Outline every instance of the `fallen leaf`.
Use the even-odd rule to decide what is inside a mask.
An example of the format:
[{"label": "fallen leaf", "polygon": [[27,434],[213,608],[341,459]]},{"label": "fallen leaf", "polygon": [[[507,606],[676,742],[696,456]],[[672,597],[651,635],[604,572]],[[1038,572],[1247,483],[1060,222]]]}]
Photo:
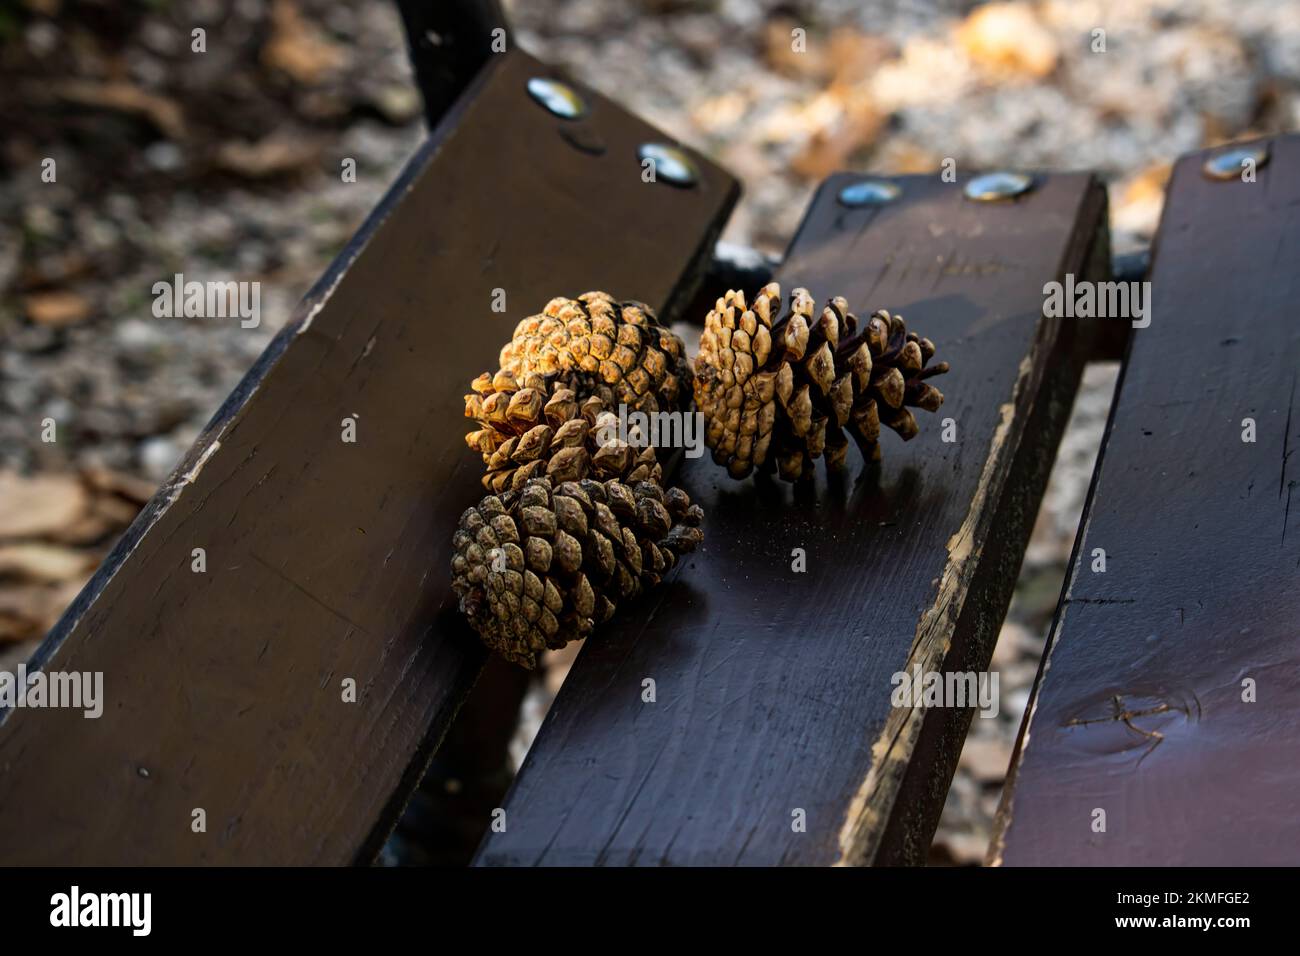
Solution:
[{"label": "fallen leaf", "polygon": [[35,542],[25,542],[16,544],[0,545],[0,576],[15,577],[25,581],[56,583],[79,578],[98,563],[98,558],[86,552],[64,546]]},{"label": "fallen leaf", "polygon": [[157,488],[154,483],[135,475],[101,466],[86,466],[81,471],[81,475],[85,482],[93,489],[115,494],[134,502],[138,505],[144,505],[153,495]]},{"label": "fallen leaf", "polygon": [[103,83],[76,80],[63,83],[54,91],[64,101],[92,107],[112,110],[142,117],[152,123],[158,131],[174,141],[181,141],[185,135],[185,124],[183,110],[176,101],[147,91],[127,81],[115,81]]},{"label": "fallen leaf", "polygon": [[91,510],[93,514],[106,520],[119,529],[124,529],[133,522],[141,509],[138,505],[115,495],[103,494],[95,497],[92,503]]},{"label": "fallen leaf", "polygon": [[84,321],[91,313],[91,303],[84,297],[75,292],[61,291],[53,291],[28,295],[25,302],[27,316],[34,324],[48,327],[61,328],[78,324]]},{"label": "fallen leaf", "polygon": [[84,587],[85,581],[81,579],[54,585],[27,584],[0,588],[0,643],[18,642],[41,638],[52,628],[64,611]]},{"label": "fallen leaf", "polygon": [[219,168],[252,179],[268,178],[296,171],[316,162],[323,147],[319,139],[286,133],[275,132],[256,142],[232,142],[224,144],[217,151],[215,162]]},{"label": "fallen leaf", "polygon": [[895,54],[893,44],[885,38],[864,32],[852,26],[838,26],[827,36],[805,33],[802,42],[802,52],[796,48],[796,36],[791,32],[799,26],[795,21],[781,18],[767,22],[764,32],[764,57],[769,66],[786,75],[817,81],[822,84],[853,84],[866,79],[880,63]]},{"label": "fallen leaf", "polygon": [[831,120],[816,127],[802,149],[791,159],[791,169],[807,179],[819,180],[847,166],[854,155],[872,145],[884,127],[888,116],[875,108],[868,94],[862,88],[852,91],[833,90],[826,94],[836,100],[837,107]]},{"label": "fallen leaf", "polygon": [[272,34],[262,51],[261,57],[264,64],[283,72],[303,86],[313,86],[347,62],[344,47],[335,43],[303,17],[294,0],[276,0],[271,9]]},{"label": "fallen leaf", "polygon": [[1060,54],[1059,45],[1054,36],[1041,22],[1034,11],[1026,4],[1013,2],[987,4],[974,10],[958,28],[956,35],[959,44],[973,61],[996,74],[1025,78],[1041,78],[1055,70]]},{"label": "fallen leaf", "polygon": [[829,42],[829,56],[832,66],[831,81],[833,85],[850,85],[860,83],[868,79],[880,64],[896,56],[897,51],[893,43],[886,38],[865,32],[849,26],[841,26],[832,32]]},{"label": "fallen leaf", "polygon": [[70,525],[86,512],[89,502],[87,493],[79,480],[74,476],[61,474],[40,474],[27,478],[11,471],[0,471],[0,540],[39,536],[56,531]]},{"label": "fallen leaf", "polygon": [[119,522],[96,512],[92,509],[56,531],[47,532],[42,539],[59,544],[85,546],[102,542],[110,536],[120,533],[125,526]]}]

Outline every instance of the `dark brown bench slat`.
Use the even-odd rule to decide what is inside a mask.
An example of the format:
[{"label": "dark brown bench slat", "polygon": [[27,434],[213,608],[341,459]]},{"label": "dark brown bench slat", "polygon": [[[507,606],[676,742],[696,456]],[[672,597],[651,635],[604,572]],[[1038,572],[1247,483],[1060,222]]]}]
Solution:
[{"label": "dark brown bench slat", "polygon": [[[643,183],[635,147],[662,134],[597,96],[585,127],[605,142],[603,156],[575,148],[559,134],[564,123],[527,97],[525,82],[547,69],[521,53],[498,56],[439,126],[365,226],[316,287],[44,644],[36,659],[46,670],[104,671],[106,710],[98,721],[72,711],[10,711],[0,729],[0,862],[89,864],[180,863],[347,863],[372,857],[482,664],[484,652],[453,609],[448,566],[451,535],[460,512],[480,497],[480,465],[464,446],[463,394],[472,375],[491,366],[516,321],[554,296],[601,288],[662,307],[700,263],[738,194],[735,182],[707,163],[698,189]],[[359,415],[357,444],[340,441],[341,418]],[[191,548],[207,549],[207,574],[190,572]],[[356,678],[360,703],[340,702],[344,677]],[[206,809],[208,833],[191,833],[191,810]],[[492,289],[506,289],[508,314],[491,312]]]},{"label": "dark brown bench slat", "polygon": [[[1295,307],[1300,288],[1300,137],[1278,138],[1255,182],[1213,181],[1202,174],[1203,153],[1183,158],[1175,168],[1154,254],[1151,326],[1135,331],[1070,575],[1027,718],[990,858],[1004,864],[1207,865],[1295,865],[1300,859],[1295,837],[1300,805],[1300,499],[1297,492],[1300,419],[1295,407],[1300,340]],[[1244,418],[1256,420],[1257,442],[1242,442]],[[1243,702],[1243,679],[1257,684],[1257,703]],[[1092,571],[1096,548],[1105,550],[1106,573]],[[1105,833],[1092,829],[1096,809],[1105,810]]]},{"label": "dark brown bench slat", "polygon": [[[1105,197],[1089,175],[1044,176],[1036,190],[1014,202],[977,205],[937,177],[901,177],[903,199],[875,210],[842,208],[836,194],[855,177],[840,174],[822,185],[779,273],[784,289],[806,285],[819,300],[842,293],[861,316],[881,306],[902,313],[911,327],[934,339],[955,370],[941,382],[948,401],[912,443],[884,440],[884,463],[861,481],[828,482],[821,472],[812,488],[795,491],[774,482],[732,482],[706,458],[686,463],[679,480],[706,511],[706,543],[664,589],[587,641],[506,801],[505,832],[487,834],[477,864],[816,864],[923,860],[970,712],[891,709],[891,675],[919,661],[927,670],[986,666],[1093,330],[1078,322],[1042,321],[1043,284],[1067,271],[1079,275],[1104,241]],[[959,444],[940,442],[940,420],[957,419]],[[807,549],[807,574],[791,572],[793,547]],[[642,703],[642,680],[655,680],[657,703]],[[806,810],[807,833],[794,833],[792,810]],[[849,457],[853,475],[863,467],[855,449]]]}]

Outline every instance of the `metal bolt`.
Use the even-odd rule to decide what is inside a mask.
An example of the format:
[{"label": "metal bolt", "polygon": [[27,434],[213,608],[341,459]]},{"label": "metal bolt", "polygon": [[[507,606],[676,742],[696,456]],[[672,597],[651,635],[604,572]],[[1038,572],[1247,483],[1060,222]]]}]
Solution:
[{"label": "metal bolt", "polygon": [[1265,142],[1242,146],[1235,146],[1207,157],[1203,166],[1204,174],[1212,179],[1223,180],[1240,179],[1249,162],[1257,169],[1268,162],[1270,155],[1269,145]]},{"label": "metal bolt", "polygon": [[842,188],[838,194],[838,201],[845,206],[856,207],[879,205],[893,201],[901,194],[901,189],[890,181],[866,179],[857,181]]},{"label": "metal bolt", "polygon": [[646,159],[651,160],[656,182],[661,179],[669,184],[684,188],[693,187],[698,180],[698,172],[694,163],[684,150],[679,148],[657,143],[645,143],[638,147],[638,157],[643,165]]},{"label": "metal bolt", "polygon": [[1013,198],[1029,191],[1034,185],[1034,178],[1028,174],[1006,171],[998,171],[980,175],[968,181],[964,188],[964,193],[967,198],[975,201],[990,202]]},{"label": "metal bolt", "polygon": [[585,101],[570,85],[551,79],[535,77],[528,80],[527,89],[529,95],[553,114],[565,119],[577,119],[585,115],[589,109]]}]

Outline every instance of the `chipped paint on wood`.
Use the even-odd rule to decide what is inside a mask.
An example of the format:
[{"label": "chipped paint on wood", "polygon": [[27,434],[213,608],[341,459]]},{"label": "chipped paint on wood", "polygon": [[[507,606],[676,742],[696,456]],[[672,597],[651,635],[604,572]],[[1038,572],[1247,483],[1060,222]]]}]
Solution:
[{"label": "chipped paint on wood", "polygon": [[[994,508],[991,498],[1000,494],[1003,477],[1014,454],[1018,433],[1012,434],[1018,411],[1034,372],[1039,351],[1037,347],[1021,361],[1011,400],[999,406],[999,422],[993,434],[977,488],[964,521],[947,542],[947,556],[933,603],[922,613],[904,671],[919,664],[923,673],[940,670],[949,652],[953,630],[965,599],[974,564]],[[871,768],[848,807],[839,837],[840,857],[834,865],[857,865],[871,860],[892,808],[895,791],[918,738],[925,713],[924,708],[894,707],[884,729],[871,748]]]}]

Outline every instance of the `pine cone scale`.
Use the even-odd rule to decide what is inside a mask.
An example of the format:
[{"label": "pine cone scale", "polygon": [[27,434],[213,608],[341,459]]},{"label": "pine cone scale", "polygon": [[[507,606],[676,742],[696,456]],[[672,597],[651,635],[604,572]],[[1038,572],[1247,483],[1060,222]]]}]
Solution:
[{"label": "pine cone scale", "polygon": [[[573,390],[559,387],[534,372],[521,379],[511,374],[499,373],[495,376],[482,375],[474,381],[475,392],[465,397],[465,415],[475,418],[481,427],[465,436],[468,447],[479,452],[487,469],[482,482],[487,489],[498,492],[520,487],[533,478],[548,476],[558,483],[588,477],[662,481],[662,470],[653,448],[637,448],[615,437],[618,420],[601,397],[591,396],[580,402]],[[604,436],[600,433],[603,425],[611,426]]]},{"label": "pine cone scale", "polygon": [[782,477],[793,480],[807,474],[813,459],[824,456],[831,468],[845,461],[849,436],[858,442],[869,459],[879,458],[879,426],[883,423],[908,441],[920,428],[907,406],[937,410],[943,394],[922,380],[947,371],[947,362],[927,367],[936,350],[932,341],[908,332],[902,317],[879,311],[860,325],[843,297],[834,297],[816,315],[812,298],[803,288],[792,291],[787,314],[779,316],[780,287],[770,282],[748,307],[741,292],[728,292],[707,316],[696,363],[696,398],[706,420],[705,436],[714,458],[736,478],[775,465]]},{"label": "pine cone scale", "polygon": [[489,646],[523,667],[534,667],[541,652],[581,638],[613,613],[619,603],[658,583],[663,573],[701,542],[702,511],[680,490],[665,492],[651,481],[628,485],[616,480],[554,483],[544,478],[530,481],[520,489],[489,497],[465,512],[453,537],[453,585],[463,612]]}]

